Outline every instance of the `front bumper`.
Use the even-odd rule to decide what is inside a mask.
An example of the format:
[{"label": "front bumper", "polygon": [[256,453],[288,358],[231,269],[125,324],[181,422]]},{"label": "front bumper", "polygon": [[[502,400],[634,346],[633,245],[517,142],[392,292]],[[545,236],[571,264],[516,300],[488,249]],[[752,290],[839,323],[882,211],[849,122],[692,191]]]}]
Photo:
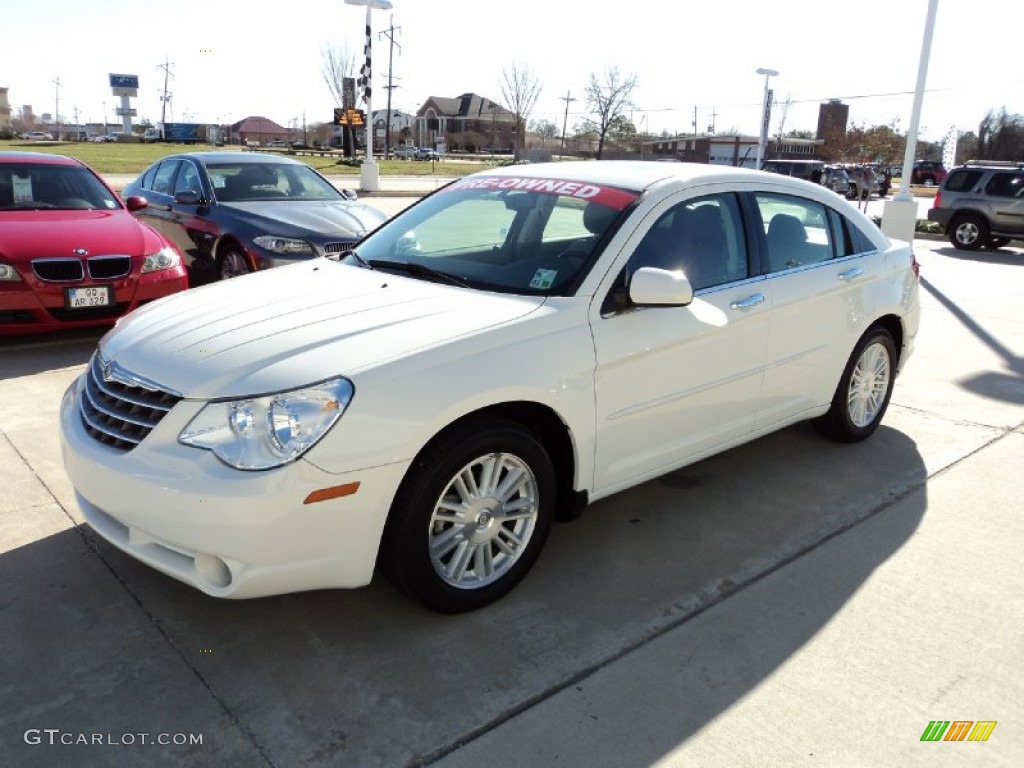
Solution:
[{"label": "front bumper", "polygon": [[[360,587],[370,582],[386,517],[406,464],[393,464],[345,474],[329,474],[303,459],[267,472],[237,471],[223,464],[210,452],[178,444],[177,436],[203,403],[182,400],[139,446],[125,453],[96,442],[83,428],[78,408],[81,377],[66,390],[60,410],[62,458],[85,519],[103,538],[138,560],[209,595],[227,598],[248,598],[316,589]],[[358,490],[350,495],[309,504],[303,502],[312,491],[358,482]]]}]

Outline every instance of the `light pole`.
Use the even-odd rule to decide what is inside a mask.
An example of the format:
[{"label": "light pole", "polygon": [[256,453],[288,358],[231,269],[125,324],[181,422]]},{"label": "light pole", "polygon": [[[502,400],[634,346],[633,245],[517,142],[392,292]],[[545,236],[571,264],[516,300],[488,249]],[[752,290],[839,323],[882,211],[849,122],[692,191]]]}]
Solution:
[{"label": "light pole", "polygon": [[365,34],[366,34],[364,71],[365,85],[364,96],[366,104],[366,118],[364,122],[366,135],[366,156],[361,168],[361,189],[365,191],[374,192],[379,190],[379,169],[375,162],[373,151],[373,133],[375,129],[371,103],[372,72],[371,67],[371,9],[391,10],[393,6],[390,0],[343,0],[347,4],[366,7],[365,22]]},{"label": "light pole", "polygon": [[761,123],[755,169],[761,169],[767,141],[767,132],[770,119],[771,99],[771,92],[769,89],[769,81],[771,77],[780,75],[778,71],[765,68],[758,68],[755,73],[765,76],[763,107],[761,119]]},{"label": "light pole", "polygon": [[916,230],[917,204],[910,192],[910,180],[915,152],[919,122],[925,88],[938,0],[929,0],[919,61],[918,74],[907,137],[899,192],[889,201],[884,203],[881,229],[888,237],[912,242]]}]

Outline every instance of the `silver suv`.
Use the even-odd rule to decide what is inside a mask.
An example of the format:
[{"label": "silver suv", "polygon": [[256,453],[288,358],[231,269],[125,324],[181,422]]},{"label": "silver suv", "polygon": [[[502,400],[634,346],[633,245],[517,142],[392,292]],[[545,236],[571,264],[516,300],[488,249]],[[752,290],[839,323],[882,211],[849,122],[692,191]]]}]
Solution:
[{"label": "silver suv", "polygon": [[958,249],[972,251],[982,247],[997,248],[1007,244],[1012,239],[1024,239],[1024,163],[991,161],[970,161],[964,165],[951,170],[941,183],[932,208],[928,212],[928,219],[941,224],[952,245]]}]

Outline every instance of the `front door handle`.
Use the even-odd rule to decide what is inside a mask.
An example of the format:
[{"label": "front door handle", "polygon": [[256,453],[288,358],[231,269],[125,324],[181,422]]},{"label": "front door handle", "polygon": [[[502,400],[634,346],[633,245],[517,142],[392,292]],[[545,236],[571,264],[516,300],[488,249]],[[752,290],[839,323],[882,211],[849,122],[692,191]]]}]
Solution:
[{"label": "front door handle", "polygon": [[729,307],[734,310],[747,310],[764,302],[764,296],[761,294],[755,294],[746,298],[732,302]]},{"label": "front door handle", "polygon": [[863,274],[863,270],[859,267],[855,267],[843,272],[839,273],[838,278],[841,280],[849,280],[860,276]]}]

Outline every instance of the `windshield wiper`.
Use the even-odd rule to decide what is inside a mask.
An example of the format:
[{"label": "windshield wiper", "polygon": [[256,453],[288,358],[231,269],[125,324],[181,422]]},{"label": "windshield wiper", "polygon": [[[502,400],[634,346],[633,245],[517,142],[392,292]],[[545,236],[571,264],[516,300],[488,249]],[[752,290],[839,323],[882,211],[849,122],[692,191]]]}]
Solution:
[{"label": "windshield wiper", "polygon": [[391,269],[405,272],[413,276],[432,278],[438,281],[461,287],[468,287],[469,282],[466,278],[438,270],[416,262],[407,262],[378,259],[372,259],[367,263],[372,267],[386,270]]},{"label": "windshield wiper", "polygon": [[355,249],[351,249],[344,254],[344,258],[348,258],[350,257],[357,262],[360,267],[372,270],[375,268],[371,264],[360,256]]}]

